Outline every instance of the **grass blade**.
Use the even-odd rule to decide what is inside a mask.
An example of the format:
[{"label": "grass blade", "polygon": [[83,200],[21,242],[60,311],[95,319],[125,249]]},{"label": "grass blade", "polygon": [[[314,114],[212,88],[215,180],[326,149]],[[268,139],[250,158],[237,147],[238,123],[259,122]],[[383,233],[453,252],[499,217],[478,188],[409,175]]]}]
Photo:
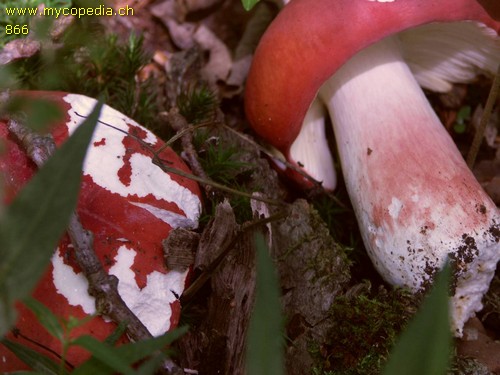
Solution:
[{"label": "grass blade", "polygon": [[284,374],[283,358],[283,323],[281,313],[280,294],[280,290],[275,268],[262,235],[258,234],[255,239],[257,266],[256,292],[255,303],[252,316],[250,321],[247,345],[247,363],[248,375],[280,375]]},{"label": "grass blade", "polygon": [[412,375],[431,374],[438,375],[447,373],[449,363],[452,344],[448,305],[449,301],[448,290],[451,270],[448,264],[439,274],[433,287],[423,303],[419,311],[402,334],[393,349],[383,373],[385,375]]}]

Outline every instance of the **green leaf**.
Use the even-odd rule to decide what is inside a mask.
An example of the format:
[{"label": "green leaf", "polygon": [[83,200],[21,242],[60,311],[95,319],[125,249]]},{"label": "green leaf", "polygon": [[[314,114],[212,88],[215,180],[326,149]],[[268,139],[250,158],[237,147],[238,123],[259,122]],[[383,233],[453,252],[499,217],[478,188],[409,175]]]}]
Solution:
[{"label": "green leaf", "polygon": [[72,345],[77,345],[82,347],[91,352],[94,357],[107,365],[115,371],[125,375],[129,374],[130,375],[134,374],[133,370],[115,348],[102,342],[92,336],[84,335],[73,340]]},{"label": "green leaf", "polygon": [[187,332],[188,327],[179,327],[173,330],[168,332],[161,336],[141,341],[120,346],[119,348],[127,358],[128,358],[134,363],[150,355],[156,351],[161,350],[171,344]]},{"label": "green leaf", "polygon": [[447,373],[452,345],[452,338],[449,317],[448,302],[449,304],[448,290],[450,275],[450,266],[446,265],[437,277],[433,288],[422,304],[420,309],[401,336],[392,351],[383,373],[385,375],[414,375],[429,374],[438,375]]},{"label": "green leaf", "polygon": [[160,354],[152,356],[152,357],[140,365],[140,366],[136,371],[136,375],[146,375],[155,374],[164,361],[166,356],[160,353]]},{"label": "green leaf", "polygon": [[20,344],[7,339],[4,339],[0,342],[17,356],[17,357],[34,370],[46,374],[52,374],[56,375],[60,374],[60,368],[59,364],[53,361],[39,352]]},{"label": "green leaf", "polygon": [[14,302],[28,296],[49,264],[50,258],[67,225],[70,215],[76,206],[84,157],[101,109],[102,104],[98,103],[89,116],[67,141],[63,144],[19,193],[11,204],[5,209],[5,213],[0,219],[0,336],[4,335],[15,321]]},{"label": "green leaf", "polygon": [[114,330],[104,341],[106,344],[110,345],[114,345],[126,331],[127,325],[125,322],[120,322],[116,328]]},{"label": "green leaf", "polygon": [[245,10],[248,11],[252,9],[260,0],[242,0],[242,4]]},{"label": "green leaf", "polygon": [[38,98],[14,97],[9,100],[6,110],[6,112],[14,116],[21,115],[32,130],[39,131],[47,129],[50,125],[62,120],[64,117],[61,107],[52,101],[46,99]]},{"label": "green leaf", "polygon": [[256,291],[255,304],[250,322],[249,328],[247,348],[247,363],[248,375],[279,375],[284,374],[283,357],[283,323],[281,315],[280,290],[275,268],[262,235],[255,236],[257,262]]},{"label": "green leaf", "polygon": [[[162,350],[187,332],[187,327],[180,327],[168,332],[161,336],[137,342],[124,344],[118,347],[109,347],[120,359],[121,363],[129,366],[145,358],[158,351]],[[112,374],[116,372],[112,369],[112,365],[108,363],[107,359],[98,358],[94,356],[84,363],[73,372],[72,375],[82,375],[98,373],[98,374],[103,375]],[[153,365],[150,362],[148,366]]]},{"label": "green leaf", "polygon": [[28,308],[34,313],[37,318],[38,322],[53,336],[62,342],[64,339],[64,330],[58,318],[52,312],[49,308],[40,302],[33,298],[29,297],[23,300],[23,301]]}]

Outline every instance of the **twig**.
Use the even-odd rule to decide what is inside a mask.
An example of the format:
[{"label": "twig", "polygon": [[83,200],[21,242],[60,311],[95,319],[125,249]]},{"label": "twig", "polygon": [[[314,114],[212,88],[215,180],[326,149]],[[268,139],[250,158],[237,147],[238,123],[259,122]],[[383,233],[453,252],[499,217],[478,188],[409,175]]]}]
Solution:
[{"label": "twig", "polygon": [[[108,123],[99,120],[99,123],[114,129],[127,135],[134,138],[138,142],[153,155],[152,162],[166,172],[175,174],[187,178],[205,185],[210,185],[219,190],[251,199],[274,205],[283,205],[284,202],[265,197],[252,195],[252,194],[236,190],[211,180],[204,179],[193,174],[185,172],[179,169],[167,166],[159,156],[159,151],[156,150],[147,143],[138,137]],[[77,113],[77,116],[82,117],[86,117],[81,115]],[[159,149],[164,149],[163,146]]]},{"label": "twig", "polygon": [[39,168],[48,160],[55,150],[56,146],[51,136],[42,136],[35,133],[22,124],[21,120],[11,118],[8,121],[7,126],[9,131],[15,135],[22,144],[28,155]]},{"label": "twig", "polygon": [[289,169],[297,173],[309,181],[313,184],[313,188],[309,191],[313,197],[319,193],[328,195],[336,204],[345,209],[349,208],[330,192],[323,187],[321,182],[316,180],[302,169],[284,159],[285,158],[278,157],[254,140],[238,131],[225,124],[221,124],[223,128],[230,132],[244,141],[250,144],[258,150],[276,163],[280,163],[285,165]]},{"label": "twig", "polygon": [[480,148],[486,127],[489,122],[492,111],[497,100],[500,89],[500,64],[491,87],[489,94],[483,113],[479,126],[476,130],[474,138],[467,156],[467,164],[471,170],[474,165],[475,161]]},{"label": "twig", "polygon": [[[210,179],[204,170],[198,158],[197,152],[194,147],[193,142],[193,135],[192,131],[186,131],[190,128],[186,119],[179,112],[179,108],[175,107],[167,113],[167,120],[175,131],[179,133],[182,131],[181,140],[183,151],[183,157],[190,167],[194,174],[207,181],[212,181]],[[207,195],[211,195],[212,191],[213,185],[203,184],[204,189]]]},{"label": "twig", "polygon": [[205,122],[194,125],[191,125],[179,131],[172,137],[162,146],[157,150],[158,153],[171,146],[174,142],[183,137],[185,133],[190,132],[192,132],[197,129],[201,128],[206,127],[211,124],[212,124],[212,121],[208,122]]},{"label": "twig", "polygon": [[268,198],[260,196],[256,196],[250,193],[239,191],[235,189],[230,188],[226,186],[210,180],[206,180],[193,174],[185,172],[176,168],[170,167],[165,164],[159,156],[155,154],[153,158],[153,163],[159,167],[164,171],[169,173],[173,173],[190,179],[205,185],[211,185],[219,190],[223,191],[255,200],[261,201],[269,204],[276,205],[284,205],[285,203],[281,201]]},{"label": "twig", "polygon": [[116,276],[108,274],[103,268],[93,249],[93,237],[92,233],[84,229],[76,213],[72,213],[68,226],[68,234],[75,249],[74,253],[77,263],[84,273],[89,282],[89,294],[96,298],[96,309],[102,314],[107,316],[116,322],[127,322],[127,332],[134,341],[136,341],[152,338],[152,336],[144,325],[127,306],[118,292],[118,280]]}]

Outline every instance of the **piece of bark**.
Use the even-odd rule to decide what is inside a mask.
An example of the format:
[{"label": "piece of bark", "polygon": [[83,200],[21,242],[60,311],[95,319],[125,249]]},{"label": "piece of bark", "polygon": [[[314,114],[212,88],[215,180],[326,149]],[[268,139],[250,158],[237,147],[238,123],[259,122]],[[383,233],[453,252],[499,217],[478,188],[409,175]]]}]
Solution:
[{"label": "piece of bark", "polygon": [[[255,273],[253,239],[252,233],[245,233],[240,235],[233,249],[228,253],[219,267],[213,272],[210,282],[211,292],[208,298],[205,318],[199,326],[193,328],[178,342],[179,350],[182,354],[181,362],[184,367],[194,368],[204,375],[220,374],[235,375],[244,375],[244,349],[247,329],[254,298],[255,286]],[[229,228],[238,229],[231,206],[225,201],[219,205],[218,209],[224,218],[225,226],[213,225],[218,222],[217,216],[203,233],[197,253],[203,255],[198,260],[196,264],[205,266],[209,261],[217,258],[224,243],[231,242],[235,232]]]},{"label": "piece of bark", "polygon": [[226,199],[224,202],[218,205],[214,216],[203,232],[201,238],[196,255],[194,266],[195,269],[202,271],[206,270],[209,265],[213,263],[223,250],[229,245],[233,238],[238,227],[235,220],[234,213],[228,201]]},{"label": "piece of bark", "polygon": [[199,240],[199,236],[196,232],[183,228],[175,228],[170,233],[167,239],[163,240],[163,244],[165,263],[168,269],[183,272],[189,268],[193,264],[196,250]]}]

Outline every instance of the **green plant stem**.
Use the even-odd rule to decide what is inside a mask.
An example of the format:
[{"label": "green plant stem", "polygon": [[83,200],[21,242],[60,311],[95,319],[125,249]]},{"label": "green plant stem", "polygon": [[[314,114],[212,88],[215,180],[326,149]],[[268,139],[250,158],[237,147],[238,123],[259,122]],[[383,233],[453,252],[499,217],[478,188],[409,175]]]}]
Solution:
[{"label": "green plant stem", "polygon": [[199,183],[211,186],[222,191],[241,196],[254,200],[274,205],[282,206],[286,204],[281,201],[268,198],[245,192],[239,191],[213,181],[208,180],[187,172],[165,165],[158,156],[158,152],[145,142],[131,134],[130,134],[123,130],[105,122],[99,121],[101,123],[134,138],[145,148],[152,153],[153,157],[152,159],[153,163],[159,167],[164,171],[168,173],[172,173],[195,181]]},{"label": "green plant stem", "polygon": [[474,138],[467,156],[467,164],[471,170],[473,167],[483,138],[485,130],[489,121],[500,90],[500,64],[491,87],[490,91],[483,113],[478,129],[476,131]]},{"label": "green plant stem", "polygon": [[269,204],[276,205],[284,205],[284,203],[280,201],[260,196],[250,193],[243,192],[218,183],[213,181],[207,180],[193,174],[185,172],[176,168],[170,167],[166,165],[161,160],[154,152],[153,163],[159,167],[164,171],[169,173],[173,173],[190,179],[202,184],[209,185],[219,190],[227,192],[233,194],[245,197],[250,199],[264,202]]},{"label": "green plant stem", "polygon": [[184,129],[179,131],[172,137],[162,146],[155,152],[159,153],[168,147],[170,147],[173,143],[179,139],[185,134],[189,132],[194,132],[195,130],[200,128],[209,126],[212,122],[208,122],[204,122],[199,124],[194,125],[190,125],[190,126]]}]

